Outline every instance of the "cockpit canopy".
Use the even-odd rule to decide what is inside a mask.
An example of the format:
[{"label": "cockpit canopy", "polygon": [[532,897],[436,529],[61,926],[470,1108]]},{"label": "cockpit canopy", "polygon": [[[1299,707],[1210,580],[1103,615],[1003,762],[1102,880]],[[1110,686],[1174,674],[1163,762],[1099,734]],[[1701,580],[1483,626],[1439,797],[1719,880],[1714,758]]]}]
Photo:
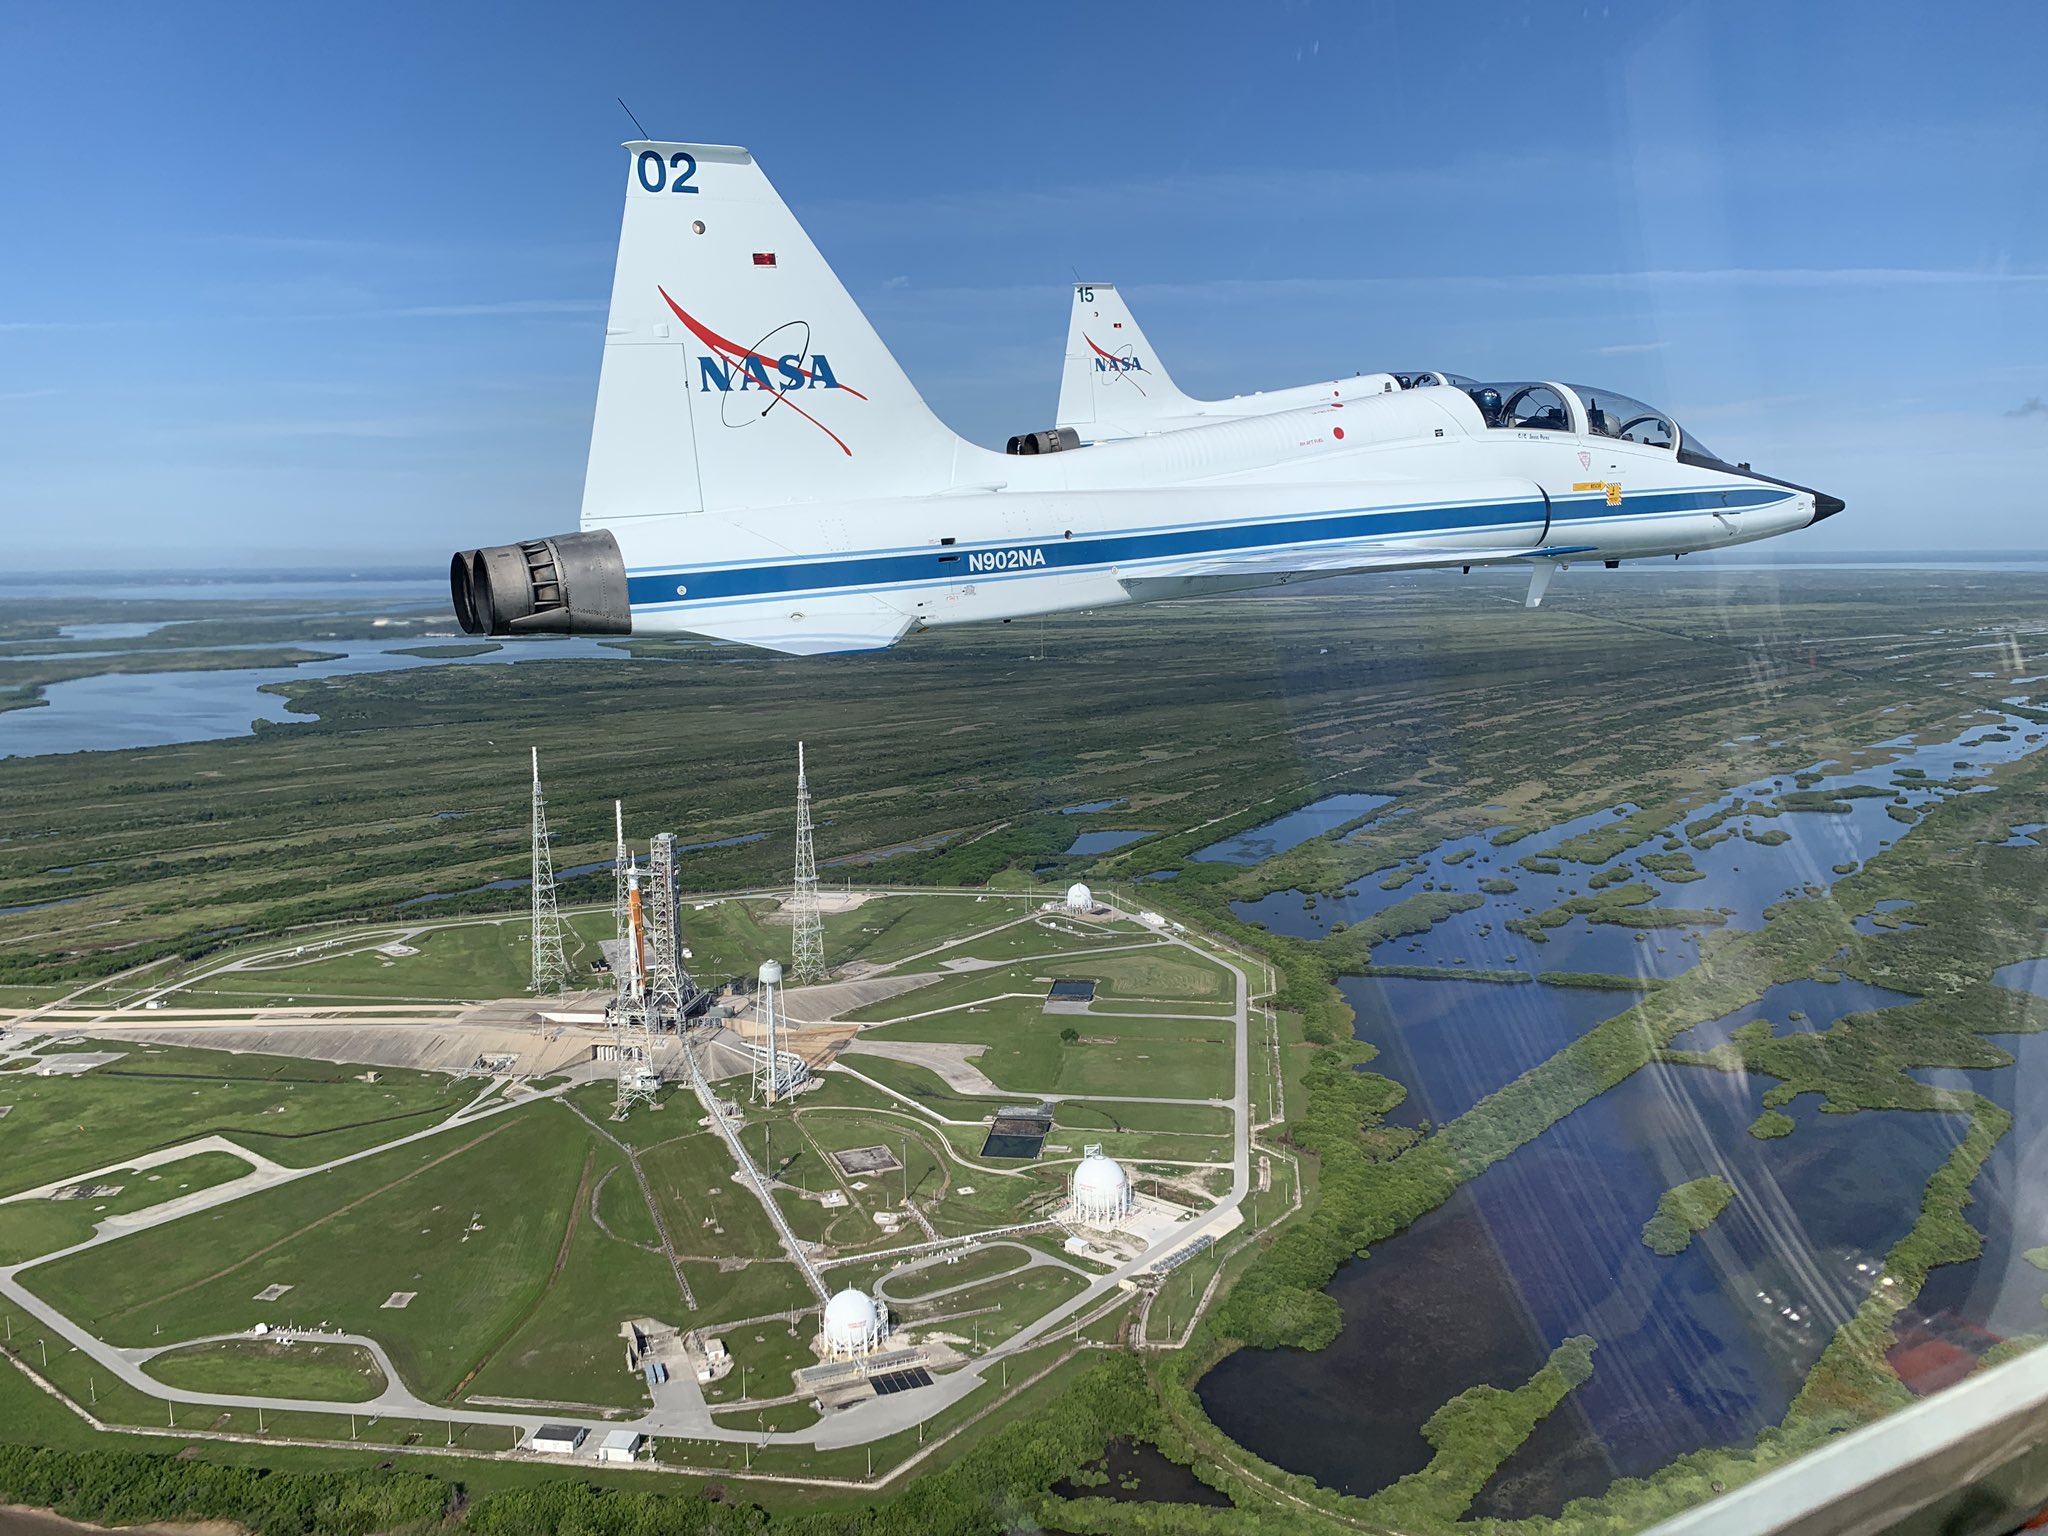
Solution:
[{"label": "cockpit canopy", "polygon": [[1675,450],[1680,434],[1675,422],[1664,413],[1644,403],[1608,390],[1579,385],[1569,386],[1584,407],[1588,433]]},{"label": "cockpit canopy", "polygon": [[1468,391],[1480,386],[1478,381],[1459,374],[1432,370],[1409,371],[1400,369],[1392,374],[1402,390],[1432,387],[1452,387]]},{"label": "cockpit canopy", "polygon": [[1717,456],[1684,433],[1671,415],[1643,402],[1604,388],[1537,381],[1484,384],[1460,380],[1490,428],[1583,433],[1670,451],[1703,462],[1718,462]]}]

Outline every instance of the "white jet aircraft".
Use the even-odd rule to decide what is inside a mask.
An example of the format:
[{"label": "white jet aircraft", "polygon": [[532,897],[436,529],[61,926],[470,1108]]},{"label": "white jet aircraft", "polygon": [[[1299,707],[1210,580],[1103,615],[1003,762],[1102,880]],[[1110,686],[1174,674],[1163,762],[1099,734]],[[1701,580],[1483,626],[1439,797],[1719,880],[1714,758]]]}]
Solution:
[{"label": "white jet aircraft", "polygon": [[1708,456],[1665,415],[1615,395],[1549,383],[1399,389],[1064,452],[1065,433],[1026,433],[1001,454],[962,441],[931,412],[745,148],[635,140],[627,145],[626,199],[578,532],[458,553],[451,564],[453,599],[463,628],[478,635],[692,633],[803,655],[884,648],[915,629],[1202,594],[1350,573],[1511,563],[1530,566],[1532,606],[1555,570],[1574,560],[1618,561],[1730,546],[1799,529],[1841,509],[1842,502]]},{"label": "white jet aircraft", "polygon": [[1348,401],[1405,389],[1450,385],[1469,390],[1482,387],[1477,380],[1433,371],[1371,372],[1325,382],[1212,400],[1196,400],[1180,391],[1113,284],[1075,283],[1055,427],[1073,433],[1073,447]]}]

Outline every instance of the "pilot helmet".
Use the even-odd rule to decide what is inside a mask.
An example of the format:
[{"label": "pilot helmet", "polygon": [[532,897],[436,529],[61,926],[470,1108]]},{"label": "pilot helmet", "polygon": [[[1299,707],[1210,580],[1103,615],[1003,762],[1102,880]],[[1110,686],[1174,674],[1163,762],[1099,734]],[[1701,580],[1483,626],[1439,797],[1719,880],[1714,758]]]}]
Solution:
[{"label": "pilot helmet", "polygon": [[1484,415],[1490,418],[1498,415],[1502,408],[1502,398],[1499,391],[1490,387],[1484,387],[1472,392],[1472,398]]}]

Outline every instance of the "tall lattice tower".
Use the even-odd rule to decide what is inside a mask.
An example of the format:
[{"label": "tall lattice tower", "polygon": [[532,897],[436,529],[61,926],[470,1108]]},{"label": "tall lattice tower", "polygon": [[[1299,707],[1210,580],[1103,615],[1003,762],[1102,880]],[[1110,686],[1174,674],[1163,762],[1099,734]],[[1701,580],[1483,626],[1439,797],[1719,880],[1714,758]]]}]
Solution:
[{"label": "tall lattice tower", "polygon": [[679,1027],[688,981],[681,964],[674,834],[665,832],[656,835],[651,841],[649,875],[644,900],[645,919],[648,939],[647,1006],[656,1028]]},{"label": "tall lattice tower", "polygon": [[633,1107],[655,1102],[660,1081],[653,1060],[654,1042],[647,988],[646,931],[638,866],[627,865],[626,924],[621,933],[625,976],[612,1014],[617,1073],[613,1120],[624,1120]]},{"label": "tall lattice tower", "polygon": [[623,831],[622,801],[615,800],[615,898],[614,911],[616,931],[622,940],[626,937],[628,924],[627,905],[628,875],[628,856]]},{"label": "tall lattice tower", "polygon": [[811,984],[823,979],[825,960],[813,841],[813,828],[803,746],[799,741],[799,771],[797,793],[797,836],[791,908],[793,930],[791,975],[798,984]]},{"label": "tall lattice tower", "polygon": [[532,881],[531,990],[538,995],[554,995],[564,991],[568,973],[556,896],[550,839],[536,749],[532,749]]}]

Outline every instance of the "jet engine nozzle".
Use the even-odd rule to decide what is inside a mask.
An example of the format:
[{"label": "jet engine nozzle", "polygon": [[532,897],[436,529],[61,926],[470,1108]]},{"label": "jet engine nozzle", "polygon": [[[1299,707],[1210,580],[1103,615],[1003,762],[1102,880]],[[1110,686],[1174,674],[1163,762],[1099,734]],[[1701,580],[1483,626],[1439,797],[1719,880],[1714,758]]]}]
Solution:
[{"label": "jet engine nozzle", "polygon": [[610,531],[598,530],[459,552],[451,560],[451,591],[457,619],[466,633],[495,636],[531,634],[628,634],[632,629],[625,564],[616,540]]}]

